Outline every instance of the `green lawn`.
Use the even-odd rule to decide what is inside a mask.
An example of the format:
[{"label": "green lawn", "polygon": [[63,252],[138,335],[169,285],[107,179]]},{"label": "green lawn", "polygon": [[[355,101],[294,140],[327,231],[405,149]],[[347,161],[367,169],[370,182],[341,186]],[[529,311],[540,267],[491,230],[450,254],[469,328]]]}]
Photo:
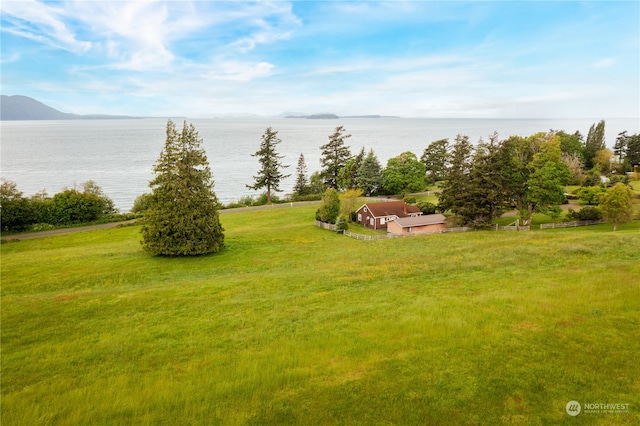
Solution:
[{"label": "green lawn", "polygon": [[[640,228],[637,222],[623,225],[614,234],[609,225],[539,232],[476,232],[361,242],[313,226],[314,206],[224,214],[227,247],[219,254],[195,258],[151,258],[141,250],[138,226],[80,233],[2,244],[1,334],[2,376],[2,425],[192,424],[301,424],[421,425],[426,424],[638,424],[640,420],[640,338]],[[628,414],[582,413],[576,418],[566,415],[565,406],[571,400],[587,403],[629,403]]]}]

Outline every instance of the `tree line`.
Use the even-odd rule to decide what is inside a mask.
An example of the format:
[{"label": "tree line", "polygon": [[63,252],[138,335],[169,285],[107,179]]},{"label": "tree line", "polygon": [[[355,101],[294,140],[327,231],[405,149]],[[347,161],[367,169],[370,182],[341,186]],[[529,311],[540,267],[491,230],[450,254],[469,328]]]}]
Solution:
[{"label": "tree line", "polygon": [[17,187],[15,182],[3,179],[0,183],[0,220],[2,231],[44,230],[55,226],[68,225],[91,222],[102,219],[122,220],[125,216],[119,215],[114,203],[93,180],[82,183],[79,187],[67,188],[51,197],[44,190],[30,197],[25,197]]},{"label": "tree line", "polygon": [[[515,136],[500,140],[497,133],[490,135],[487,141],[481,139],[474,146],[466,135],[458,135],[453,142],[443,139],[430,143],[419,158],[412,152],[406,151],[388,160],[384,169],[371,148],[367,153],[364,147],[354,156],[346,142],[351,137],[342,126],[338,126],[321,149],[320,170],[309,175],[303,152],[299,156],[292,199],[300,199],[311,194],[325,194],[327,190],[344,191],[359,191],[364,195],[404,195],[425,190],[429,184],[439,183],[440,189],[438,210],[452,213],[460,224],[480,227],[489,225],[506,210],[517,210],[525,225],[530,223],[533,213],[540,212],[556,217],[561,213],[560,205],[566,201],[565,185],[581,185],[581,198],[589,196],[597,202],[597,194],[604,194],[607,187],[619,182],[629,182],[625,173],[640,163],[640,135],[619,134],[612,152],[605,144],[605,120],[591,126],[585,139],[579,132],[569,134],[562,130],[537,133],[527,137]],[[282,156],[277,153],[277,146],[281,141],[270,126],[263,136],[261,147],[255,154],[262,166],[251,189],[267,188],[266,199],[272,200],[271,191],[280,191],[281,181],[287,177],[281,170],[290,166],[282,164]],[[585,214],[595,211],[587,209]]]},{"label": "tree line", "polygon": [[[513,136],[500,141],[496,132],[473,146],[466,135],[458,135],[451,144],[447,138],[430,143],[419,158],[409,150],[389,159],[384,169],[371,148],[367,153],[364,147],[354,156],[346,142],[351,136],[339,125],[321,148],[321,170],[308,176],[304,155],[300,154],[297,165],[293,199],[311,195],[323,197],[317,218],[334,223],[339,217],[348,217],[360,195],[398,194],[403,195],[422,191],[430,184],[439,183],[440,189],[438,210],[450,212],[461,224],[480,227],[488,225],[507,209],[516,209],[525,224],[529,223],[534,212],[543,212],[554,216],[560,213],[560,204],[566,199],[565,184],[582,184],[579,196],[590,204],[602,204],[602,212],[617,224],[631,217],[630,190],[625,185],[625,172],[640,163],[640,135],[619,134],[613,151],[607,149],[604,142],[604,120],[591,127],[585,140],[579,132],[550,131],[525,137]],[[144,249],[154,255],[182,256],[218,252],[224,245],[224,230],[219,222],[218,211],[222,206],[216,197],[212,175],[198,132],[185,122],[181,132],[170,119],[167,124],[165,145],[154,167],[155,178],[150,182],[151,193],[138,197],[133,209],[144,213],[141,241]],[[72,188],[50,197],[44,192],[26,199],[13,182],[3,180],[0,186],[0,207],[2,230],[23,230],[34,224],[43,223],[56,225],[88,222],[117,213],[113,203],[92,180],[84,183],[81,189]],[[282,155],[278,153],[278,132],[268,127],[262,137],[260,147],[253,156],[259,160],[260,168],[249,188],[256,190],[266,189],[266,202],[271,203],[283,180],[288,177]],[[435,205],[425,206],[425,213],[435,213]],[[601,176],[609,173],[606,182]]]}]

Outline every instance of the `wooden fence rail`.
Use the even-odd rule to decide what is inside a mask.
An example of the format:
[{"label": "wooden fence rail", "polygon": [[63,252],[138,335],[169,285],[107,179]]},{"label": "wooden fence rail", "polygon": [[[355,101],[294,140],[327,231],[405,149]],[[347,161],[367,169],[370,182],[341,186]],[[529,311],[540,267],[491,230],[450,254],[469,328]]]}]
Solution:
[{"label": "wooden fence rail", "polygon": [[601,220],[596,221],[587,221],[565,222],[555,223],[541,224],[539,229],[550,229],[563,228],[594,225],[605,223],[605,221]]},{"label": "wooden fence rail", "polygon": [[[424,232],[411,234],[396,235],[388,233],[383,235],[366,235],[354,233],[347,230],[343,232],[343,235],[360,240],[365,240],[369,241],[403,237],[418,235],[428,235],[444,233],[453,233],[470,231],[472,228],[464,227],[460,227],[456,228],[450,228],[428,232]],[[315,225],[321,228],[333,231],[336,231],[336,225],[315,220]]]}]

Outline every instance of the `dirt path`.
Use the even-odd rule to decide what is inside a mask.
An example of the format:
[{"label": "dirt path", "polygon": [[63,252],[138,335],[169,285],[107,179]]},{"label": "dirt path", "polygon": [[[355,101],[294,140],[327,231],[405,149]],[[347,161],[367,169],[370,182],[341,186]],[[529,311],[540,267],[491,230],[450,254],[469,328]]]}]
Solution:
[{"label": "dirt path", "polygon": [[[31,239],[71,233],[114,228],[122,226],[127,226],[135,223],[135,219],[130,221],[108,223],[102,224],[58,229],[46,231],[26,233],[4,236],[2,236],[2,239],[8,241],[13,241]],[[275,208],[289,208],[295,206],[319,204],[319,201],[311,201],[307,202],[303,202],[276,204],[260,206],[245,207],[219,210],[220,214],[227,214],[246,211],[272,209]]]}]

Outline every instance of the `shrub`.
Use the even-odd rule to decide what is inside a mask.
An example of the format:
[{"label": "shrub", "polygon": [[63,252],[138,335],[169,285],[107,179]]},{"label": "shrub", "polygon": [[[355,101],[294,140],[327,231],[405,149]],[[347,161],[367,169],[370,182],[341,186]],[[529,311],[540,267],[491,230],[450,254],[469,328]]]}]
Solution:
[{"label": "shrub", "polygon": [[24,230],[30,222],[30,211],[28,199],[23,198],[22,193],[17,189],[17,185],[11,181],[7,181],[3,179],[0,185],[0,220],[3,231],[13,230],[18,231]]},{"label": "shrub", "polygon": [[316,219],[323,222],[330,223],[334,223],[338,217],[340,213],[340,202],[339,195],[337,190],[333,188],[328,188],[322,198],[320,207],[316,213]]},{"label": "shrub", "polygon": [[615,185],[617,183],[622,183],[626,185],[628,185],[630,181],[630,177],[625,174],[609,174],[607,177],[609,180],[606,185],[607,187],[611,187]]},{"label": "shrub", "polygon": [[404,197],[404,202],[407,204],[416,204],[417,199],[416,198],[415,196],[408,196]]},{"label": "shrub", "polygon": [[603,216],[602,212],[599,208],[591,206],[585,206],[585,207],[577,211],[570,208],[568,210],[566,217],[569,221],[594,221],[601,220]]},{"label": "shrub", "polygon": [[49,222],[55,225],[80,223],[93,221],[99,218],[106,208],[104,200],[98,196],[92,193],[80,192],[75,189],[67,189],[62,192],[55,195],[51,201],[51,212]]},{"label": "shrub", "polygon": [[[268,203],[268,199],[266,191],[265,193],[263,193],[254,201],[252,205],[257,206],[261,206],[269,204]],[[275,194],[271,194],[271,203],[276,204],[281,202],[280,198],[276,195]]]},{"label": "shrub", "polygon": [[135,200],[133,206],[131,210],[132,213],[142,213],[149,209],[151,205],[153,198],[151,193],[145,193],[138,196]]},{"label": "shrub", "polygon": [[423,214],[429,215],[427,214],[435,214],[437,209],[436,205],[430,202],[420,202],[417,204],[418,208],[423,212]]},{"label": "shrub", "polygon": [[293,194],[292,197],[292,201],[317,201],[322,199],[322,194],[311,194],[303,195]]},{"label": "shrub", "polygon": [[599,186],[588,186],[580,188],[577,192],[577,195],[581,203],[589,205],[596,205],[600,204],[600,199],[604,193],[603,187]]}]

